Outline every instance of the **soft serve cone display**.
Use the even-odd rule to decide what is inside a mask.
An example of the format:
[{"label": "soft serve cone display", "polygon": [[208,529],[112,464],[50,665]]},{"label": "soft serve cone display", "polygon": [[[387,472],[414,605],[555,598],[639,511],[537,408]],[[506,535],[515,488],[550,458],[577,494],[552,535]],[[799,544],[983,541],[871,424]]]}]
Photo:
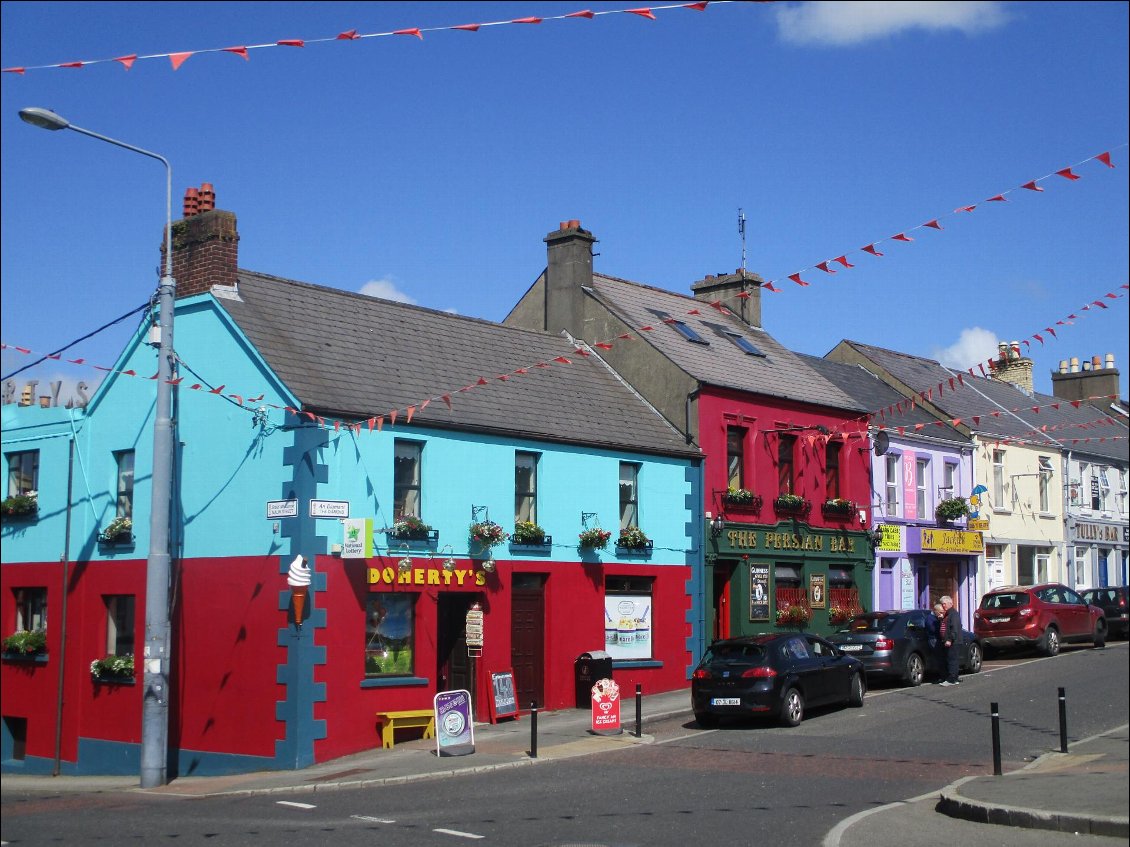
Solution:
[{"label": "soft serve cone display", "polygon": [[294,619],[297,627],[301,629],[306,600],[312,577],[312,570],[306,563],[305,559],[300,555],[290,565],[287,580],[291,589],[294,612]]}]

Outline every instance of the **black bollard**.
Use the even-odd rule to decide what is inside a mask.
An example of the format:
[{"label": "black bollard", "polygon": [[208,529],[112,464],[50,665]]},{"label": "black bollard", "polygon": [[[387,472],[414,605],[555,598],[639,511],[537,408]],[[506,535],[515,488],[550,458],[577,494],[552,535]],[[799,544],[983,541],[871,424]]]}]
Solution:
[{"label": "black bollard", "polygon": [[538,710],[536,700],[531,703],[530,723],[531,729],[531,738],[530,757],[537,759],[537,720]]},{"label": "black bollard", "polygon": [[635,690],[635,734],[637,738],[642,738],[642,685],[637,682]]},{"label": "black bollard", "polygon": [[1058,690],[1059,716],[1060,742],[1060,753],[1068,753],[1067,726],[1067,718],[1065,688],[1061,687]]},{"label": "black bollard", "polygon": [[993,760],[994,774],[996,777],[1002,775],[1000,737],[999,716],[999,708],[998,703],[992,701],[991,706],[992,734]]}]

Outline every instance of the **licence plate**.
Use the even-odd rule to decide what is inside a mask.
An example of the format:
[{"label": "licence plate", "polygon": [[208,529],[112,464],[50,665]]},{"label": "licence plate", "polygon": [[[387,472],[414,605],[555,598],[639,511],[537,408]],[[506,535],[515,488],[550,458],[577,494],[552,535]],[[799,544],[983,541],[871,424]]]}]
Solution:
[{"label": "licence plate", "polygon": [[862,651],[863,648],[862,645],[846,644],[840,646],[841,651],[848,652]]},{"label": "licence plate", "polygon": [[713,698],[711,701],[711,705],[716,706],[737,706],[741,704],[740,698]]},{"label": "licence plate", "polygon": [[1004,623],[1009,621],[1010,619],[1006,617],[998,617],[996,618],[990,618],[990,623]]}]

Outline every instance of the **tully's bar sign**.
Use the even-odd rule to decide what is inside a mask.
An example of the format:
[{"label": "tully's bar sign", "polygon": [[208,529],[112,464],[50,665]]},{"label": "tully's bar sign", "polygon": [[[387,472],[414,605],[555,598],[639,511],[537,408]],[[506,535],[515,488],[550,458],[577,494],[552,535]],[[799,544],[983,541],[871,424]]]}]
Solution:
[{"label": "tully's bar sign", "polygon": [[982,533],[957,530],[928,529],[923,528],[921,534],[921,548],[923,552],[960,553],[980,553],[984,550]]},{"label": "tully's bar sign", "polygon": [[800,535],[795,533],[764,530],[730,530],[725,534],[730,547],[737,549],[789,550],[819,552],[837,552],[852,553],[856,552],[855,537],[846,536],[813,534]]},{"label": "tully's bar sign", "polygon": [[1084,522],[1077,522],[1075,526],[1075,532],[1074,536],[1076,540],[1116,543],[1122,540],[1121,527],[1111,524],[1103,524]]}]

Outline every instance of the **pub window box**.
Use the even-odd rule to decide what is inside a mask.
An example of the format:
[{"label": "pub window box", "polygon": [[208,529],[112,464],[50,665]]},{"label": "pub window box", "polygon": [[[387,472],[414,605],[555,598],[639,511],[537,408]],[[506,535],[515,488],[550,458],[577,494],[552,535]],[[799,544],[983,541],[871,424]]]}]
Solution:
[{"label": "pub window box", "polygon": [[514,532],[510,535],[510,548],[522,548],[544,550],[552,547],[552,537],[546,534],[543,528],[531,521],[520,521],[515,524]]},{"label": "pub window box", "polygon": [[423,542],[434,543],[438,541],[439,532],[415,516],[406,516],[399,519],[390,527],[386,527],[383,531],[389,539],[399,542]]},{"label": "pub window box", "polygon": [[795,604],[777,610],[775,617],[777,626],[803,628],[809,624],[811,617],[811,611],[805,606]]},{"label": "pub window box", "polygon": [[781,494],[774,501],[774,507],[775,511],[782,514],[803,515],[807,515],[811,509],[811,503],[803,497],[793,494]]},{"label": "pub window box", "polygon": [[29,661],[46,661],[46,633],[41,630],[18,630],[11,635],[3,638],[3,656],[4,660]]},{"label": "pub window box", "polygon": [[841,498],[835,498],[825,501],[822,507],[822,512],[825,517],[836,519],[845,519],[854,516],[856,511],[856,506],[853,501]]},{"label": "pub window box", "polygon": [[134,540],[132,533],[132,520],[128,517],[117,517],[99,534],[98,541],[104,545],[132,544]]},{"label": "pub window box", "polygon": [[38,501],[37,492],[33,491],[23,494],[17,494],[9,496],[0,501],[0,513],[5,521],[32,520],[38,517]]},{"label": "pub window box", "polygon": [[623,555],[649,555],[653,547],[653,543],[642,530],[635,526],[630,526],[621,530],[616,543],[617,553]]},{"label": "pub window box", "polygon": [[95,682],[102,683],[134,684],[135,664],[133,655],[108,655],[91,662],[90,669],[92,678]]},{"label": "pub window box", "polygon": [[728,511],[741,512],[759,512],[763,504],[763,497],[745,489],[730,489],[723,494],[723,503]]}]

